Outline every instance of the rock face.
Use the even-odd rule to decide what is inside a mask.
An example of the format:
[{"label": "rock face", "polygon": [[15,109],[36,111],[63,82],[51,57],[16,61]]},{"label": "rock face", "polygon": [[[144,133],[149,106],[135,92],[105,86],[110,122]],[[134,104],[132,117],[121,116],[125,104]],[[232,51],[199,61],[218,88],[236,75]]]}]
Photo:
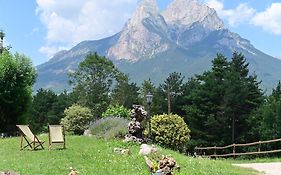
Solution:
[{"label": "rock face", "polygon": [[112,59],[125,59],[133,62],[143,58],[151,58],[156,54],[167,50],[169,46],[168,42],[166,40],[167,32],[167,26],[164,19],[160,14],[155,0],[142,0],[139,5],[132,17],[125,26],[122,31],[119,39],[115,45],[109,49],[107,56]]},{"label": "rock face", "polygon": [[141,59],[148,59],[166,51],[172,47],[172,45],[177,45],[181,47],[187,47],[192,43],[200,41],[210,33],[211,31],[224,29],[224,25],[221,19],[217,15],[214,9],[209,8],[209,7],[194,0],[174,0],[161,15],[160,13],[155,0],[142,0],[135,12],[122,31],[119,39],[115,45],[109,49],[107,56],[112,59],[120,60],[121,59],[128,60],[132,62],[135,62]]},{"label": "rock face", "polygon": [[210,68],[212,60],[217,53],[221,53],[228,57],[235,51],[242,52],[247,60],[250,64],[250,70],[256,74],[263,82],[263,88],[272,89],[281,77],[281,60],[272,57],[256,49],[249,41],[230,31],[224,26],[223,22],[218,16],[215,10],[195,0],[173,0],[169,6],[161,13],[158,8],[155,0],[141,0],[139,4],[131,18],[120,32],[110,37],[101,40],[93,41],[84,41],[67,51],[62,51],[55,55],[53,59],[37,67],[38,73],[38,80],[34,87],[34,90],[41,88],[49,88],[59,92],[67,88],[68,72],[73,71],[77,66],[85,57],[89,53],[96,52],[111,59],[119,69],[121,71],[129,75],[132,81],[140,84],[145,80],[150,79],[155,83],[161,83],[170,73],[175,71],[183,74],[186,78],[203,72]]},{"label": "rock face", "polygon": [[199,3],[197,0],[174,0],[167,8],[162,14],[167,23],[171,25],[175,25],[176,26],[186,28],[184,27],[189,27],[193,24],[197,22],[202,23],[204,27],[208,28],[211,30],[216,30],[224,28],[224,26],[223,22],[217,15],[215,10],[211,8],[204,4]]},{"label": "rock face", "polygon": [[199,3],[197,0],[174,0],[167,8],[162,14],[169,27],[169,32],[170,36],[169,36],[171,40],[181,47],[188,48],[190,45],[200,41],[206,37],[207,37],[209,33],[216,30],[220,30],[224,29],[224,25],[222,20],[218,17],[215,10],[208,7],[207,5]]}]

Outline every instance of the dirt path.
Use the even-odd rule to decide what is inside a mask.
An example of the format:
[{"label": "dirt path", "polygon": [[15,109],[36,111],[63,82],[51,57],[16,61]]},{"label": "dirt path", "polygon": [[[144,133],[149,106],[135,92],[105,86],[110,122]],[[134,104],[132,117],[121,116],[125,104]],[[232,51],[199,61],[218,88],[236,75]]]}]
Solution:
[{"label": "dirt path", "polygon": [[281,162],[277,162],[275,163],[257,163],[241,164],[233,164],[233,165],[247,168],[251,168],[256,170],[260,172],[262,172],[266,175],[281,175]]}]

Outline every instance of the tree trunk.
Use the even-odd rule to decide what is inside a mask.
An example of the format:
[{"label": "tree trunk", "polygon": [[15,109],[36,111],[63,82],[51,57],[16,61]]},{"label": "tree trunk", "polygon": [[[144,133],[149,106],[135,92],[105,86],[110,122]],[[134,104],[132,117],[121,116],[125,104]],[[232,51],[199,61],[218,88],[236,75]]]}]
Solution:
[{"label": "tree trunk", "polygon": [[232,118],[232,143],[235,143],[235,115],[233,115]]},{"label": "tree trunk", "polygon": [[170,85],[168,84],[167,94],[168,108],[168,116],[171,112],[171,98]]}]

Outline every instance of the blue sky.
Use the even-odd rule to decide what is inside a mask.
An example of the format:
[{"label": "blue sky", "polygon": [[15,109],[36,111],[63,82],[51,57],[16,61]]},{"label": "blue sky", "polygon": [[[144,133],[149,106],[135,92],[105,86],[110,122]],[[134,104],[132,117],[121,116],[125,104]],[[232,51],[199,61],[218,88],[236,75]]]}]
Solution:
[{"label": "blue sky", "polygon": [[[84,40],[89,40],[100,39],[120,31],[136,7],[139,0],[38,0],[0,0],[0,29],[3,29],[6,34],[5,45],[11,45],[13,52],[17,51],[30,57],[35,65],[37,65],[47,61],[53,54],[62,49],[68,49]],[[215,9],[226,25],[230,30],[249,40],[258,49],[270,55],[277,57],[281,57],[281,0],[199,0]],[[171,0],[158,0],[159,9],[164,9]]]}]

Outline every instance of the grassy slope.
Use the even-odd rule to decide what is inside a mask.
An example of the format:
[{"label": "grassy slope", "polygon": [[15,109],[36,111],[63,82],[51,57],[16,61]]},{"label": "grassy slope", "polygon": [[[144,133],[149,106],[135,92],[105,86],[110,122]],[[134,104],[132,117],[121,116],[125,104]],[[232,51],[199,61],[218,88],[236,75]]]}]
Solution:
[{"label": "grassy slope", "polygon": [[[80,175],[148,175],[149,173],[146,167],[143,157],[138,155],[139,146],[135,145],[127,145],[119,141],[109,141],[99,140],[94,138],[73,136],[66,137],[67,145],[67,150],[50,150],[28,151],[30,150],[19,151],[20,138],[0,139],[0,153],[1,157],[0,164],[0,170],[13,170],[18,172],[23,175],[67,175],[69,172],[69,167],[73,167],[77,169]],[[196,159],[184,156],[172,151],[163,149],[160,153],[171,155],[181,167],[181,171],[175,175],[225,175],[253,175],[257,173],[252,171],[231,166],[230,162],[218,160]],[[113,152],[114,147],[126,147],[129,146],[132,151],[132,155],[119,155]],[[44,136],[43,139],[48,140]],[[45,147],[47,147],[47,143],[45,143]]]}]

